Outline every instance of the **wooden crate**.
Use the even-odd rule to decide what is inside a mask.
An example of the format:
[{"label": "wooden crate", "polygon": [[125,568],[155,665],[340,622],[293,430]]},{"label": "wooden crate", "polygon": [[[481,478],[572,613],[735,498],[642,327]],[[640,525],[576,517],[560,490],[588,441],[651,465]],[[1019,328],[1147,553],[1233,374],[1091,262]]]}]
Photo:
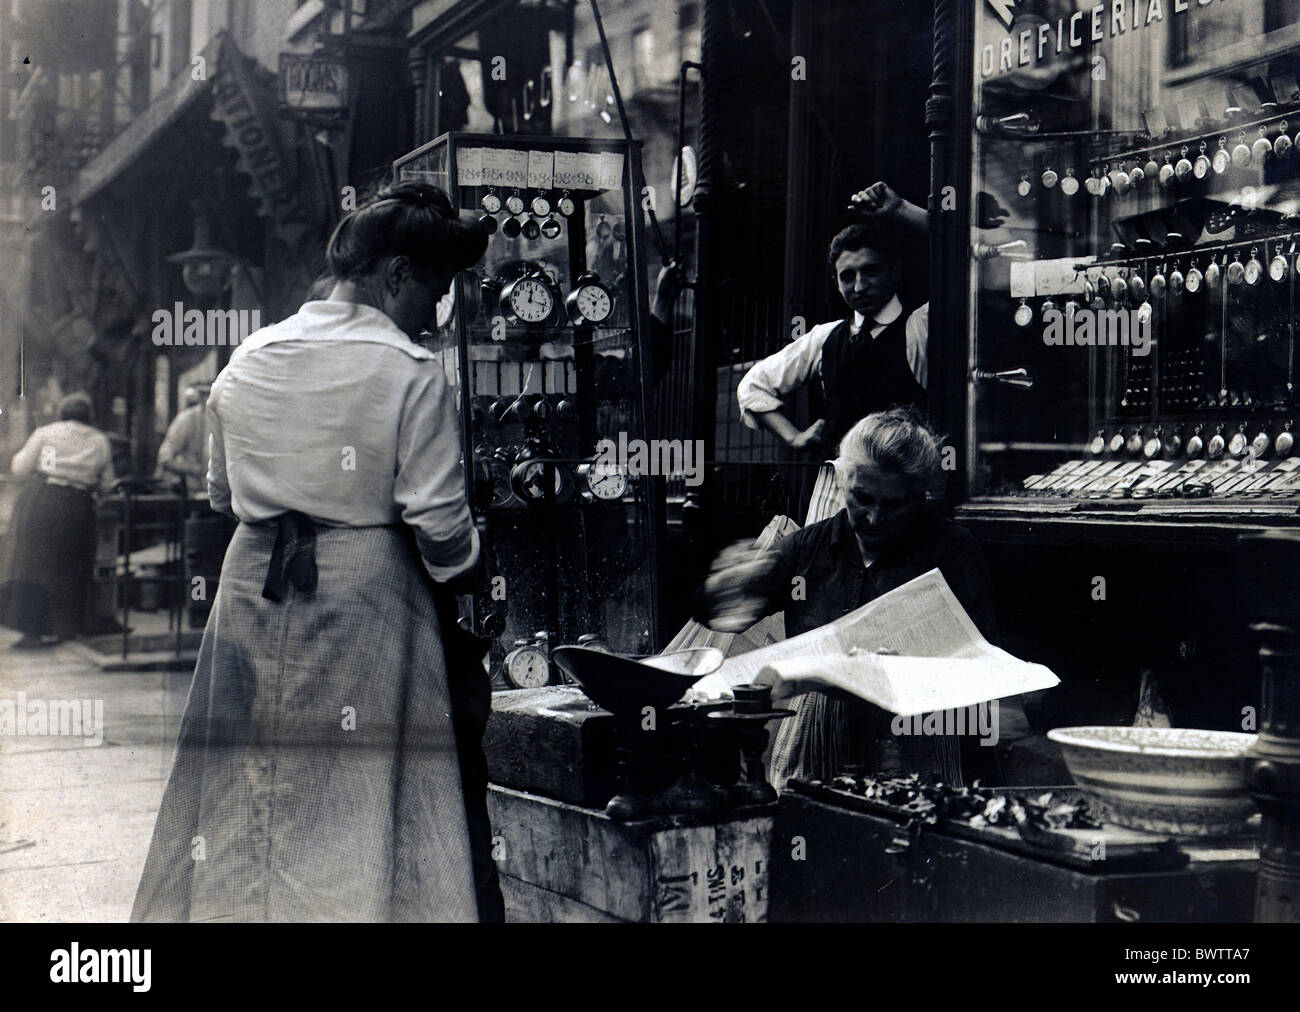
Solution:
[{"label": "wooden crate", "polygon": [[489,789],[488,804],[508,920],[536,922],[652,922],[763,921],[767,920],[769,854],[774,806],[740,809],[711,821],[673,815],[625,824],[608,819],[602,812],[492,784]]}]

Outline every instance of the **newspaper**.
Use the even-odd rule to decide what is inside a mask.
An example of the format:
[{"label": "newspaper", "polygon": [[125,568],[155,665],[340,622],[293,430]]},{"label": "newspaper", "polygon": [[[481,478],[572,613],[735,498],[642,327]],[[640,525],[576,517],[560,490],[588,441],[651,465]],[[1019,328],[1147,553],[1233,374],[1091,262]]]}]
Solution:
[{"label": "newspaper", "polygon": [[908,716],[966,706],[1056,686],[1060,680],[1044,665],[1025,662],[985,641],[937,569],[933,569],[831,623],[779,643],[729,658],[718,671],[697,682],[693,690],[707,699],[725,698],[733,685],[761,682],[774,685],[773,699],[780,699],[812,689],[835,689],[857,696],[896,714]]}]

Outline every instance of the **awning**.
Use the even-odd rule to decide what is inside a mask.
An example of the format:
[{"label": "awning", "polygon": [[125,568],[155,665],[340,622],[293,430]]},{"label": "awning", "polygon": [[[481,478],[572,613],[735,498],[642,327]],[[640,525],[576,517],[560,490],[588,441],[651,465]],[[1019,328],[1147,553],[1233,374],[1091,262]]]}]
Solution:
[{"label": "awning", "polygon": [[191,72],[183,73],[172,80],[149,104],[139,117],[126,126],[105,148],[79,171],[72,196],[72,206],[79,206],[99,192],[129,166],[211,86],[210,78],[216,73],[219,49],[225,33],[218,33],[200,53],[206,72],[202,79],[195,79]]},{"label": "awning", "polygon": [[518,4],[520,0],[453,0],[450,2],[428,2],[416,6],[412,13],[414,27],[408,38],[412,46],[435,51],[460,42],[466,35],[474,31],[486,20],[501,11]]}]

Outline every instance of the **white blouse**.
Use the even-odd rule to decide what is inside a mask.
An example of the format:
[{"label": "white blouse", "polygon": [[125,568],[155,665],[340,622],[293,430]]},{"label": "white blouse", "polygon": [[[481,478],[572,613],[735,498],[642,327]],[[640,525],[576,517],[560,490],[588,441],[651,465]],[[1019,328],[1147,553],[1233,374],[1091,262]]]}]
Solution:
[{"label": "white blouse", "polygon": [[412,342],[387,315],[372,307],[347,302],[311,301],[286,320],[258,331],[241,343],[213,385],[207,407],[210,436],[208,487],[212,507],[249,522],[263,521],[293,509],[326,526],[362,527],[404,522],[414,528],[426,568],[435,580],[445,581],[473,566],[480,548],[467,501],[455,395],[431,352]]}]

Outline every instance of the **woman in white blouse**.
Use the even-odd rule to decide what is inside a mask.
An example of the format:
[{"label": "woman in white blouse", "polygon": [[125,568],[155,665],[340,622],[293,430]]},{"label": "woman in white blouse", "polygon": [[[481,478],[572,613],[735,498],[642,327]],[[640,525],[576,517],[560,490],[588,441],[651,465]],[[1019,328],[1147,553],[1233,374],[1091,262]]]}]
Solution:
[{"label": "woman in white blouse", "polygon": [[23,480],[10,522],[10,534],[0,551],[0,623],[25,634],[11,648],[24,650],[50,645],[83,632],[96,546],[94,495],[113,482],[112,451],[107,437],[92,425],[92,402],[86,394],[70,394],[59,402],[59,421],[38,427],[11,461],[12,473]]},{"label": "woman in white blouse", "polygon": [[478,560],[479,544],[467,502],[453,392],[434,356],[415,343],[456,274],[481,258],[488,238],[478,225],[458,220],[444,192],[409,182],[382,192],[341,220],[326,253],[338,283],[329,296],[244,340],[214,384],[207,408],[211,436],[208,487],[212,506],[241,520],[226,556],[182,723],[178,748],[132,915],[134,920],[474,920],[477,915],[444,654],[431,584],[463,579]]}]

